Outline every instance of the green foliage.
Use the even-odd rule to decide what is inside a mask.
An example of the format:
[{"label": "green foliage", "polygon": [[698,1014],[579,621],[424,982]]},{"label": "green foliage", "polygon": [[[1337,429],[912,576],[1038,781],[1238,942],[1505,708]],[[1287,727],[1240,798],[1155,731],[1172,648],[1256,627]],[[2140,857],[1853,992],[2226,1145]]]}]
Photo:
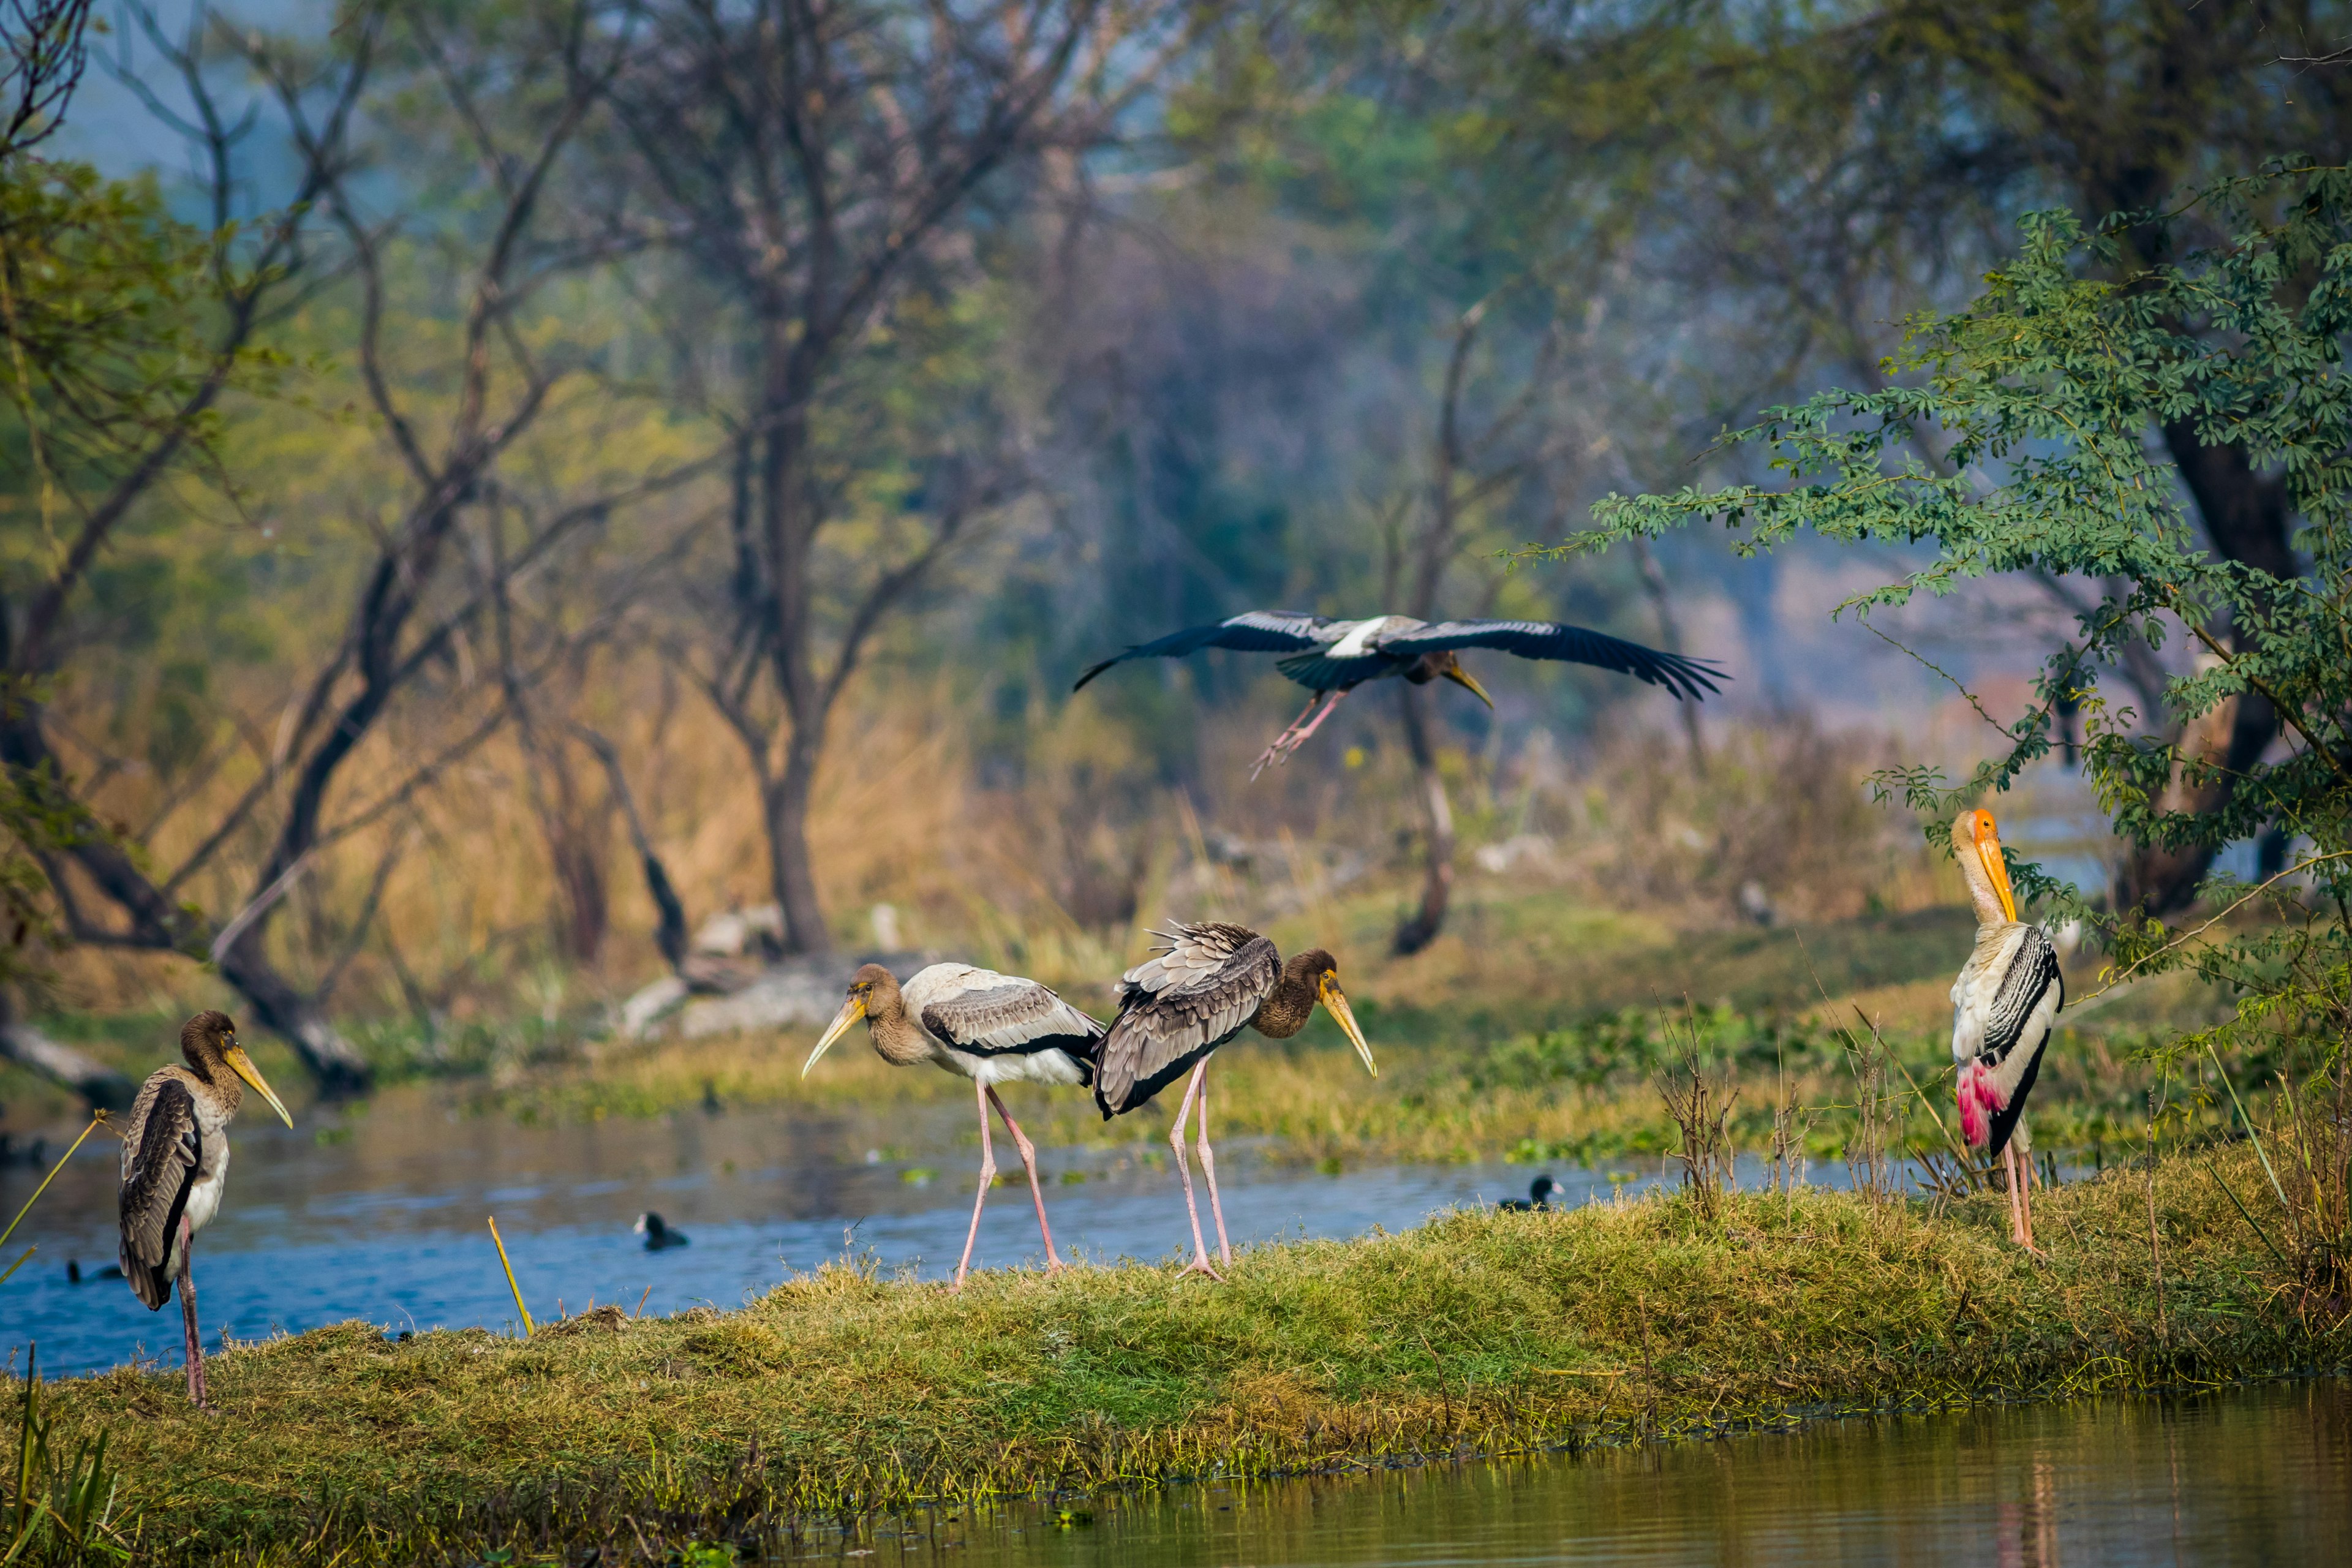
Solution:
[{"label": "green foliage", "polygon": [[[2121,214],[2091,229],[2060,211],[2029,216],[2020,252],[1966,311],[1919,317],[1889,374],[1916,378],[1875,393],[1826,392],[1725,437],[1725,448],[1760,448],[1782,480],[1601,501],[1593,531],[1549,553],[1566,553],[1714,518],[1734,531],[1741,554],[1771,549],[1803,528],[1837,541],[1929,546],[1927,564],[1843,605],[1863,615],[2004,573],[2036,571],[2100,584],[2100,600],[2043,669],[2037,706],[2007,728],[2011,745],[1955,786],[1929,769],[1899,770],[1883,780],[1929,817],[1933,839],[1959,803],[2007,786],[2053,746],[2053,711],[2071,700],[2086,722],[2085,771],[2119,836],[2141,847],[2214,848],[2274,826],[2298,847],[2287,872],[2251,889],[2216,879],[2204,892],[2227,915],[2253,907],[2261,919],[2186,925],[2105,911],[2030,864],[2017,867],[2020,891],[2054,914],[2090,921],[2113,946],[2113,982],[2185,967],[2241,994],[2235,1016],[2214,1029],[2173,1039],[2168,1055],[2280,1033],[2315,1043],[2305,1069],[2336,1073],[2352,1013],[2352,949],[2345,917],[2352,873],[2352,397],[2342,359],[2352,321],[2352,172],[2288,163],[2203,189],[2174,211]],[[2190,722],[2253,700],[2273,703],[2287,732],[2286,753],[2249,767],[2216,807],[2180,809],[2167,792],[2211,781],[2221,764],[2209,752],[2142,728],[2142,716],[2106,700],[2100,679],[2136,638],[2158,646],[2183,636],[2203,649],[2197,670],[2170,682],[2167,702]],[[2181,426],[2282,481],[2309,574],[2286,579],[2210,552],[2189,516],[2188,493],[2154,433]],[[2129,255],[2179,255],[2179,260],[2134,267]],[[1951,444],[1932,458],[1931,431]]]},{"label": "green foliage", "polygon": [[0,1498],[0,1523],[7,1531],[0,1565],[131,1561],[131,1554],[113,1525],[120,1476],[107,1462],[108,1433],[101,1426],[93,1435],[79,1434],[69,1453],[54,1418],[41,1415],[37,1354],[28,1358],[9,1496]]}]

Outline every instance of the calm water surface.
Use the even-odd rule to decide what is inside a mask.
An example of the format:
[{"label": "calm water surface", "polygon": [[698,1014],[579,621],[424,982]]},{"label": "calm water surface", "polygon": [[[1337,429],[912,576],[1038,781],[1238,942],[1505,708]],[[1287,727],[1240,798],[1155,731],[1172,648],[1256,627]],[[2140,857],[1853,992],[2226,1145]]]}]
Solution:
[{"label": "calm water surface", "polygon": [[2134,1568],[2160,1564],[2278,1564],[2304,1568],[2352,1562],[2352,1384],[2327,1380],[2179,1398],[2142,1397],[1816,1424],[1796,1431],[1633,1449],[1226,1487],[1196,1486],[1083,1502],[1091,1522],[1062,1526],[1053,1507],[938,1510],[804,1543],[793,1560],[982,1567],[1119,1564],[1121,1568],[1500,1563],[1622,1565],[1885,1564],[2016,1568]]},{"label": "calm water surface", "polygon": [[[962,1107],[922,1107],[889,1123],[751,1110],[525,1128],[501,1118],[460,1115],[428,1091],[404,1089],[382,1094],[346,1121],[306,1112],[293,1131],[248,1113],[235,1128],[227,1204],[196,1247],[196,1283],[206,1334],[251,1338],[361,1318],[394,1329],[508,1325],[515,1314],[484,1219],[494,1213],[535,1316],[613,1301],[662,1314],[703,1302],[728,1308],[850,1249],[928,1279],[951,1273],[970,1215],[978,1151]],[[9,1248],[37,1242],[38,1252],[0,1293],[0,1363],[37,1342],[44,1368],[59,1374],[105,1369],[144,1354],[179,1363],[178,1311],[148,1312],[118,1278],[67,1282],[68,1258],[91,1272],[114,1261],[117,1142],[99,1132],[45,1195]],[[1238,1141],[1221,1148],[1221,1188],[1234,1243],[1410,1227],[1441,1209],[1523,1194],[1533,1171],[1504,1164],[1367,1168],[1332,1175],[1261,1161]],[[1161,1131],[1111,1152],[1040,1149],[1050,1215],[1066,1257],[1165,1258],[1189,1234]],[[1025,1183],[992,1190],[983,1216],[975,1267],[1038,1266],[1043,1257]],[[1554,1169],[1571,1203],[1658,1183],[1653,1163],[1608,1171]],[[629,1226],[643,1210],[655,1210],[690,1237],[688,1247],[647,1254]],[[29,1195],[41,1173],[19,1165],[0,1172],[0,1224]],[[949,1152],[890,1160],[871,1146],[887,1136],[898,1147]],[[1001,1139],[998,1158],[1018,1178],[1017,1158]]]}]

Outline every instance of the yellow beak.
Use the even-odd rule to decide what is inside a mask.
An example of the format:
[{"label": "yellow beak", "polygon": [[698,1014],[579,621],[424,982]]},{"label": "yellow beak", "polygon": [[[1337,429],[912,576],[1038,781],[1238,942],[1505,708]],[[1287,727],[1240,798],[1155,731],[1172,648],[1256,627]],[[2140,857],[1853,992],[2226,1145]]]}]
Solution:
[{"label": "yellow beak", "polygon": [[240,1046],[231,1045],[226,1048],[225,1058],[233,1070],[248,1085],[262,1096],[289,1129],[293,1126],[289,1114],[278,1097],[266,1082],[254,1064]]},{"label": "yellow beak", "polygon": [[1319,1001],[1338,1022],[1353,1044],[1369,1072],[1376,1079],[1378,1070],[1372,1053],[1353,1015],[1350,1005],[1333,976],[1326,974],[1318,984]]},{"label": "yellow beak", "polygon": [[863,998],[853,996],[846,1001],[808,1058],[803,1067],[803,1078],[811,1070],[832,1045],[854,1024],[866,1016],[866,1006]]},{"label": "yellow beak", "polygon": [[1456,663],[1443,671],[1445,678],[1467,689],[1492,710],[1494,705],[1487,692],[1470,674]]},{"label": "yellow beak", "polygon": [[1997,833],[1989,829],[1977,837],[1974,847],[2008,921],[2014,922],[2018,917],[2012,888]]}]

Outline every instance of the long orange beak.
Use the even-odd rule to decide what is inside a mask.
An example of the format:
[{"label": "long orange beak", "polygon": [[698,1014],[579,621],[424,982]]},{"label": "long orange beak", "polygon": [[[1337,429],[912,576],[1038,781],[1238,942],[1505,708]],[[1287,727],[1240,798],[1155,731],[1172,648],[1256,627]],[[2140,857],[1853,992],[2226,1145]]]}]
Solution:
[{"label": "long orange beak", "polygon": [[1318,983],[1318,999],[1349,1037],[1369,1072],[1376,1079],[1378,1070],[1372,1053],[1354,1016],[1351,1007],[1333,975],[1326,973]]},{"label": "long orange beak", "polygon": [[1990,813],[1979,812],[1979,826],[1975,836],[1973,847],[2002,908],[2005,919],[2014,923],[2018,917],[2013,890],[1996,828]]},{"label": "long orange beak", "polygon": [[802,1074],[804,1078],[834,1043],[854,1024],[866,1015],[866,1005],[862,997],[853,996],[847,999],[804,1063]]},{"label": "long orange beak", "polygon": [[1442,672],[1445,678],[1465,688],[1475,695],[1491,710],[1494,705],[1488,693],[1469,673],[1455,663]]}]

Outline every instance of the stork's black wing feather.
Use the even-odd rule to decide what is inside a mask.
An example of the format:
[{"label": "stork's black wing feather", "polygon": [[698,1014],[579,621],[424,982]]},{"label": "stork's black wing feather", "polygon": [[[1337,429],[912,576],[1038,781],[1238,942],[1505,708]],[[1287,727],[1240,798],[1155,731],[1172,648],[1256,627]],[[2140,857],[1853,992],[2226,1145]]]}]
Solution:
[{"label": "stork's black wing feather", "polygon": [[1458,648],[1489,648],[1528,658],[1578,663],[1623,673],[1672,691],[1677,697],[1695,700],[1719,690],[1715,682],[1730,678],[1716,666],[1571,625],[1526,621],[1467,620],[1439,623],[1379,641],[1381,652],[1404,657]]},{"label": "stork's black wing feather", "polygon": [[137,1297],[152,1310],[159,1309],[171,1298],[173,1280],[165,1271],[174,1235],[203,1159],[203,1136],[192,1092],[177,1076],[160,1071],[144,1085],[129,1118],[121,1162],[119,1261]]},{"label": "stork's black wing feather", "polygon": [[1105,670],[1122,661],[1149,657],[1180,657],[1210,647],[1255,652],[1296,652],[1331,639],[1317,634],[1335,624],[1327,617],[1281,611],[1250,611],[1211,625],[1189,627],[1145,644],[1129,646],[1126,650],[1087,669],[1071,689],[1078,690]]},{"label": "stork's black wing feather", "polygon": [[1160,952],[1122,976],[1119,1014],[1102,1042],[1097,1059],[1096,1099],[1106,1120],[1144,1104],[1209,1052],[1246,1026],[1281,976],[1275,943],[1246,928],[1220,921],[1199,925],[1178,925]]}]

